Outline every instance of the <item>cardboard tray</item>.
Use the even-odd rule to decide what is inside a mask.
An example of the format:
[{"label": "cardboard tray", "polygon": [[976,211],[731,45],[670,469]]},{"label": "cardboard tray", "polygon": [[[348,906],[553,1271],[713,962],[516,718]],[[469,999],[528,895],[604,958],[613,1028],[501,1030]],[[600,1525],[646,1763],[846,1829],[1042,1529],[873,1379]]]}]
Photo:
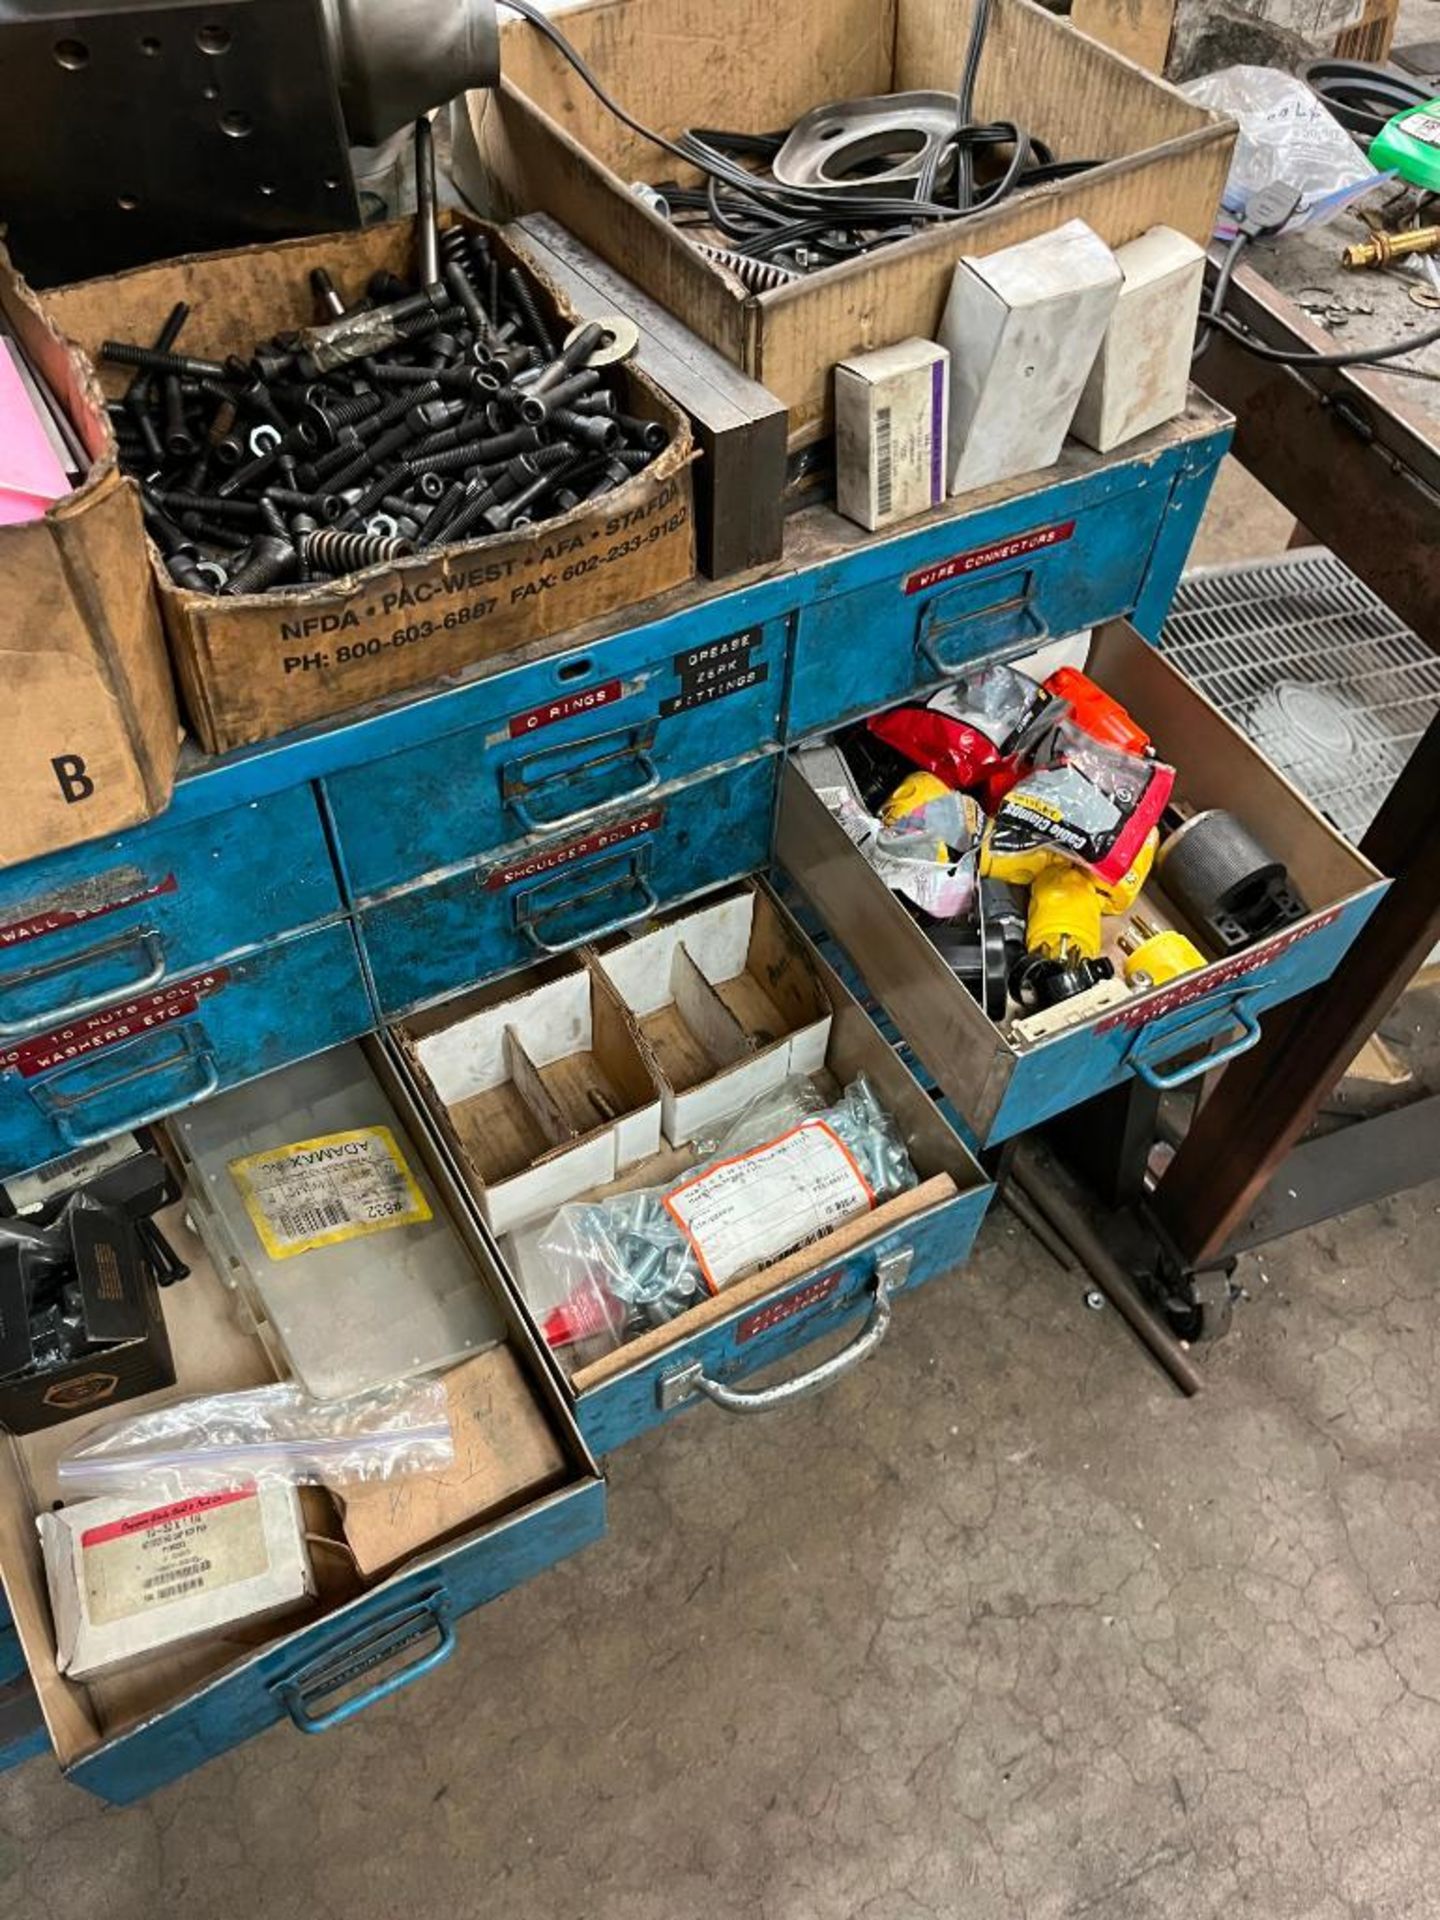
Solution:
[{"label": "cardboard tray", "polygon": [[0,865],[9,865],[143,822],[168,805],[181,737],[163,630],[150,584],[138,495],[118,474],[102,393],[81,356],[65,344],[0,247],[0,313],[61,401],[94,464],[87,478],[37,520],[0,527],[0,680],[6,696],[0,711],[0,760],[6,768],[6,804],[0,824]]},{"label": "cardboard tray", "polygon": [[[644,376],[627,369],[625,407],[635,415],[663,420],[671,442],[655,462],[612,493],[522,532],[492,536],[312,586],[230,600],[176,588],[152,548],[154,574],[189,719],[204,749],[220,753],[415,687],[680,585],[695,573],[689,424]],[[193,308],[180,345],[191,355],[221,359],[279,331],[311,324],[315,318],[309,271],[324,266],[348,301],[358,297],[369,277],[381,268],[405,274],[411,267],[415,229],[408,219],[346,233],[179,259],[46,293],[45,310],[61,332],[92,358],[105,338],[151,340],[177,299]],[[573,321],[565,296],[545,284],[541,304]],[[128,371],[104,367],[98,376],[108,392],[123,391]],[[500,235],[489,236],[502,263],[516,258]]]},{"label": "cardboard tray", "polygon": [[[680,163],[626,130],[527,21],[502,27],[504,81],[499,89],[470,96],[469,133],[455,148],[456,178],[475,203],[506,217],[531,209],[548,212],[788,405],[792,448],[829,432],[831,371],[837,360],[913,336],[934,337],[955,263],[964,254],[985,255],[1081,217],[1114,247],[1163,222],[1207,244],[1235,139],[1233,123],[1198,107],[1028,0],[996,0],[977,90],[977,119],[1015,118],[1064,159],[1094,158],[1100,163],[1086,173],[1013,196],[992,210],[936,228],[761,296],[751,296],[729,271],[708,261],[631,192],[632,182],[674,179]],[[825,102],[919,88],[955,87],[975,0],[664,0],[586,0],[562,12],[563,31],[630,113],[670,137],[687,126],[775,131]]]}]

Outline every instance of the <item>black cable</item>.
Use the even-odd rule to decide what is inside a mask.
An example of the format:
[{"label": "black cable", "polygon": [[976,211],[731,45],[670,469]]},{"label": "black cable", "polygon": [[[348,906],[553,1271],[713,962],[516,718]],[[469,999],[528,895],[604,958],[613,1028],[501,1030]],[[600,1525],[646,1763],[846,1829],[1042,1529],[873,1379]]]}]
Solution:
[{"label": "black cable", "polygon": [[1371,63],[1329,59],[1314,60],[1302,69],[1301,76],[1334,117],[1353,137],[1367,145],[1397,113],[1425,105],[1434,95],[1391,68]]},{"label": "black cable", "polygon": [[[999,181],[963,209],[934,201],[927,194],[913,199],[855,191],[811,191],[786,187],[749,171],[733,155],[740,152],[773,159],[773,135],[739,135],[691,129],[674,140],[646,126],[621,106],[557,26],[530,0],[501,0],[503,4],[529,21],[556,49],[601,103],[631,132],[706,175],[717,186],[712,205],[719,206],[718,188],[727,188],[756,210],[785,219],[822,220],[828,229],[867,229],[867,238],[854,244],[854,252],[889,238],[886,229],[922,221],[949,220],[994,205],[1025,179],[1034,155],[1044,154],[1044,166],[1053,165],[1049,152],[1009,121],[978,128],[969,124],[957,128],[957,165],[972,164],[976,152],[993,147],[1009,147],[1012,155]],[[974,20],[965,68],[972,88],[989,14],[989,0],[981,0]],[[733,221],[745,216],[733,205],[726,210]]]},{"label": "black cable", "polygon": [[1288,366],[1341,368],[1379,365],[1440,342],[1440,326],[1409,339],[1376,348],[1337,351],[1332,353],[1272,348],[1254,339],[1244,327],[1223,312],[1224,301],[1243,248],[1255,239],[1278,236],[1298,211],[1303,197],[1298,190],[1276,181],[1249,196],[1238,228],[1222,261],[1208,306],[1199,317],[1200,336],[1192,360],[1200,360],[1215,330],[1221,332],[1256,357],[1268,363]]}]

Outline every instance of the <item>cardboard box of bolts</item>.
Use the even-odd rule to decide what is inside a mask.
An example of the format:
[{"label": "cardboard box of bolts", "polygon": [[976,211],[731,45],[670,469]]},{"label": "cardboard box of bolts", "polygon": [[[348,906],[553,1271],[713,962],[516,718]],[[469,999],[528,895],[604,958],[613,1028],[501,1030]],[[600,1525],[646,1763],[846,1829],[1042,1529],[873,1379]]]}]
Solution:
[{"label": "cardboard box of bolts", "polygon": [[[991,0],[974,93],[974,122],[1015,122],[1062,169],[1088,162],[1082,171],[1045,174],[960,218],[934,221],[908,236],[764,289],[697,250],[693,237],[733,247],[725,234],[693,224],[705,210],[676,198],[667,220],[634,187],[703,186],[702,174],[621,123],[529,19],[506,16],[502,29],[502,85],[468,100],[469,138],[456,141],[453,167],[462,190],[490,217],[546,211],[789,406],[792,448],[831,432],[831,370],[838,361],[912,337],[934,338],[958,259],[991,253],[1082,218],[1113,248],[1162,223],[1208,245],[1236,131],[1231,121],[1200,108],[1030,0]],[[579,0],[552,19],[620,106],[649,130],[673,140],[689,128],[773,135],[824,107],[904,92],[940,95],[955,103],[978,0],[614,0]],[[861,186],[913,159],[923,142],[914,127],[899,126],[883,153],[857,139],[845,185]],[[977,202],[1007,171],[1014,147],[981,145],[974,158]],[[834,171],[824,146],[851,144],[831,131],[843,121],[820,115],[812,125],[807,165]]]},{"label": "cardboard box of bolts", "polygon": [[0,247],[0,326],[62,407],[91,463],[71,490],[37,517],[0,525],[0,762],[5,768],[5,807],[0,818],[0,865],[9,865],[142,822],[164,809],[171,795],[181,734],[164,634],[150,582],[136,490],[120,479],[98,386],[83,358],[62,340]]},{"label": "cardboard box of bolts", "polygon": [[[542,503],[535,525],[464,539],[346,575],[234,597],[176,586],[157,546],[150,555],[190,726],[207,752],[227,751],[470,669],[535,642],[562,645],[567,632],[686,582],[695,570],[690,432],[686,420],[645,377],[622,364],[603,370],[619,383],[619,405],[628,416],[661,424],[667,435],[663,450],[604,494],[559,511]],[[178,301],[191,309],[175,351],[209,362],[251,358],[257,345],[320,323],[311,272],[324,271],[347,306],[360,301],[374,275],[389,272],[414,285],[415,222],[403,220],[346,233],[188,257],[45,293],[49,319],[92,360],[107,395],[123,393],[131,368],[97,363],[103,341],[152,342]],[[531,272],[545,324],[561,339],[576,321],[560,294]],[[501,236],[462,215],[445,214],[440,224],[482,234],[502,270],[515,262]]]}]

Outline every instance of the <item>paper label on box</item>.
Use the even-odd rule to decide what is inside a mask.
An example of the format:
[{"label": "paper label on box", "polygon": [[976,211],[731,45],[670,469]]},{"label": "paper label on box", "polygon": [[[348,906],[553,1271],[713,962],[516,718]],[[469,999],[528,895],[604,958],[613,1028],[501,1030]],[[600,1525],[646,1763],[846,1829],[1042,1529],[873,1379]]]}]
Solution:
[{"label": "paper label on box", "polygon": [[211,1593],[267,1573],[269,1558],[258,1488],[252,1483],[230,1489],[202,1494],[88,1529],[80,1535],[81,1582],[86,1612],[92,1626],[109,1625],[195,1595]]},{"label": "paper label on box", "polygon": [[350,1130],[291,1144],[230,1162],[228,1168],[267,1254],[277,1260],[381,1231],[427,1221],[433,1216],[389,1128],[378,1126]]},{"label": "paper label on box", "polygon": [[830,1232],[836,1225],[872,1208],[875,1196],[849,1149],[823,1120],[808,1120],[774,1141],[716,1164],[664,1197],[664,1207],[689,1242],[712,1293],[737,1277]]},{"label": "paper label on box", "polygon": [[1440,146],[1440,119],[1421,110],[1409,115],[1399,123],[1399,131],[1427,145]]}]

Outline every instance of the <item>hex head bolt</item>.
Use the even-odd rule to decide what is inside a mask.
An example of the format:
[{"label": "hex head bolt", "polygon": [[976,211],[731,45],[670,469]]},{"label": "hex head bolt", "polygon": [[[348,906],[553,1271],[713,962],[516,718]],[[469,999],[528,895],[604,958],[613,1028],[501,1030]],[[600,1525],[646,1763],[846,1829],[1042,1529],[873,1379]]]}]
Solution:
[{"label": "hex head bolt", "polygon": [[100,345],[99,358],[105,363],[138,367],[153,373],[180,375],[196,379],[225,380],[226,368],[219,363],[142,346],[138,344],[106,340]]},{"label": "hex head bolt", "polygon": [[510,267],[505,271],[504,280],[506,294],[513,309],[519,316],[532,344],[537,347],[546,361],[555,360],[558,350],[554,339],[539,309],[530,280],[518,267]]},{"label": "hex head bolt", "polygon": [[306,566],[316,572],[335,577],[375,565],[393,562],[414,553],[414,544],[409,539],[327,528],[305,534],[301,547],[301,558]]},{"label": "hex head bolt", "polygon": [[[541,499],[544,494],[557,484],[557,473],[550,471],[542,471],[515,494],[485,510],[480,519],[488,531],[497,533],[534,523],[529,509]],[[533,456],[521,456],[522,461]]]},{"label": "hex head bolt", "polygon": [[587,364],[590,357],[605,339],[605,329],[597,321],[585,324],[560,354],[541,370],[529,387],[529,391],[536,394],[548,392]]},{"label": "hex head bolt", "polygon": [[253,542],[244,561],[230,576],[222,592],[229,597],[258,593],[279,581],[294,568],[298,560],[297,550],[289,539],[271,534],[264,534]]},{"label": "hex head bolt", "polygon": [[309,280],[318,308],[330,318],[336,319],[344,317],[346,312],[345,302],[338,292],[328,271],[321,266],[311,270]]},{"label": "hex head bolt", "polygon": [[588,416],[579,414],[568,408],[562,407],[550,412],[550,425],[569,439],[590,450],[607,453],[620,448],[624,439],[618,421],[602,416]]},{"label": "hex head bolt", "polygon": [[444,281],[455,302],[461,307],[477,342],[484,346],[495,339],[494,329],[462,261],[449,257],[443,269]]}]

